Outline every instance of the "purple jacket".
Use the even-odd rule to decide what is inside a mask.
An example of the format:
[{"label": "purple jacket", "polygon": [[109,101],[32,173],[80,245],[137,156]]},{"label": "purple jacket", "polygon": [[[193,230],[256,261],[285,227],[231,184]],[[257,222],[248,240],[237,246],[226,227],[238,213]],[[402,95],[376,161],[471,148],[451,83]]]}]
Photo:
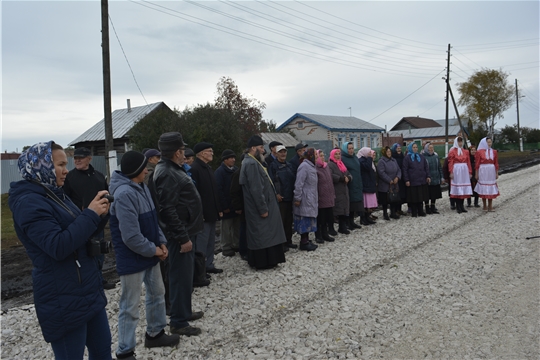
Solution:
[{"label": "purple jacket", "polygon": [[[382,156],[377,165],[377,172],[379,176],[378,189],[379,192],[388,192],[389,188],[389,183],[396,178],[401,179],[402,176],[400,168],[397,162],[394,158],[389,158]],[[397,184],[393,186],[398,186]]]},{"label": "purple jacket", "polygon": [[317,165],[316,164],[316,168],[318,180],[318,208],[333,208],[335,204],[335,191],[333,183],[332,173],[330,168],[328,165],[324,168]]},{"label": "purple jacket", "polygon": [[410,186],[418,186],[422,185],[427,184],[426,179],[430,177],[429,169],[428,164],[425,158],[422,154],[419,154],[420,157],[420,161],[412,161],[411,156],[407,155],[403,161],[403,170],[402,175],[405,182],[410,182]]},{"label": "purple jacket", "polygon": [[293,214],[299,216],[316,218],[318,214],[318,185],[317,172],[314,164],[307,160],[304,160],[298,168],[295,185],[294,196],[294,202],[301,201],[300,206],[293,206]]}]

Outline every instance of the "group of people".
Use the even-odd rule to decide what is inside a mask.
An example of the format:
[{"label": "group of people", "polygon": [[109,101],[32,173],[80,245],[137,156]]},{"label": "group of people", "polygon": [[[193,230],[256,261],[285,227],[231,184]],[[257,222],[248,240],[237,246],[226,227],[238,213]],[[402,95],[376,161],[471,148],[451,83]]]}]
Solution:
[{"label": "group of people", "polygon": [[[285,261],[285,252],[292,248],[314,252],[320,243],[336,241],[334,237],[375,223],[376,217],[371,213],[381,205],[385,221],[403,216],[402,204],[407,203],[413,217],[439,213],[434,202],[442,197],[440,184],[450,181],[450,196],[458,212],[466,212],[463,200],[474,194],[483,200],[484,210],[493,211],[492,200],[498,196],[497,179],[497,152],[491,148],[491,139],[482,139],[475,154],[463,149],[463,139],[457,137],[443,167],[431,144],[421,153],[413,142],[404,155],[399,144],[383,148],[377,164],[375,151],[364,147],[355,154],[353,143],[345,143],[328,154],[304,144],[297,144],[295,156],[287,162],[287,149],[279,142],[269,143],[271,152],[266,157],[262,137],[255,135],[250,138],[238,167],[234,150],[222,151],[220,167],[214,171],[209,164],[214,157],[213,144],[202,141],[189,150],[178,131],[160,135],[157,149],[148,149],[144,152],[130,151],[123,154],[119,170],[113,171],[109,184],[90,164],[91,157],[88,148],[75,151],[75,169],[68,171],[66,154],[62,147],[52,141],[36,144],[21,154],[18,164],[23,180],[11,184],[9,202],[17,234],[33,263],[34,303],[44,339],[51,343],[56,359],[82,359],[86,346],[90,359],[111,359],[111,334],[105,309],[107,301],[103,288],[110,288],[101,273],[103,254],[109,251],[102,232],[109,220],[121,290],[118,320],[117,359],[135,359],[136,329],[139,318],[139,303],[143,283],[146,291],[146,347],[176,346],[180,335],[191,336],[200,334],[202,330],[189,324],[205,315],[192,309],[193,286],[208,286],[212,274],[224,272],[213,264],[216,222],[221,221],[221,248],[224,256],[235,256],[236,252],[255,269],[269,269]],[[300,246],[293,243],[293,231],[300,235]],[[165,333],[169,314],[170,334]],[[308,236],[315,232],[315,244]]]}]

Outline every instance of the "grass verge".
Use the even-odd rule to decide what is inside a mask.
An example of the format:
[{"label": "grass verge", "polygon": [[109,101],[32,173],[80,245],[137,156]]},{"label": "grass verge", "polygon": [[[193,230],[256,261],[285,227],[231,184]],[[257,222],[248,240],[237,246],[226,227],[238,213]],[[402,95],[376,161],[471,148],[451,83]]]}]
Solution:
[{"label": "grass verge", "polygon": [[8,203],[8,194],[1,194],[1,213],[0,217],[1,223],[1,231],[0,236],[1,244],[0,248],[3,250],[18,246],[22,246],[22,243],[18,239],[17,235],[16,235],[13,223],[12,214],[9,208]]}]

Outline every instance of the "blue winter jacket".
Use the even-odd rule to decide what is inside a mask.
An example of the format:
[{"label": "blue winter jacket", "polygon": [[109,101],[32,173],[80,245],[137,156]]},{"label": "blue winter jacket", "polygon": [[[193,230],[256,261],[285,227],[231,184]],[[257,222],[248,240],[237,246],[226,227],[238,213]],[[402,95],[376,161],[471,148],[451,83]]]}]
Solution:
[{"label": "blue winter jacket", "polygon": [[110,208],[111,217],[110,222],[111,235],[115,252],[117,272],[119,276],[137,273],[154,266],[159,262],[159,258],[155,256],[156,248],[167,242],[159,226],[157,214],[151,194],[148,188],[144,183],[138,184],[125,177],[120,171],[114,171],[111,177],[109,188],[115,199]]},{"label": "blue winter jacket", "polygon": [[295,173],[293,172],[292,165],[288,162],[283,163],[278,160],[274,160],[268,167],[268,173],[274,184],[276,191],[276,193],[282,196],[284,202],[292,202],[295,184]]},{"label": "blue winter jacket", "polygon": [[372,193],[376,193],[377,189],[377,176],[375,171],[372,166],[373,162],[373,158],[362,157],[358,159],[360,166],[361,170],[361,174],[363,189],[363,193],[371,194]]},{"label": "blue winter jacket", "polygon": [[87,254],[86,242],[97,229],[101,219],[95,212],[89,209],[81,210],[66,196],[61,188],[54,190],[55,195],[71,210],[75,217],[48,196],[43,186],[26,180],[11,183],[9,194],[9,206],[12,211],[15,229],[19,239],[23,244],[33,264],[32,276],[35,308],[44,338],[47,342],[57,341],[76,329],[78,330],[106,306],[107,302],[96,260]]}]

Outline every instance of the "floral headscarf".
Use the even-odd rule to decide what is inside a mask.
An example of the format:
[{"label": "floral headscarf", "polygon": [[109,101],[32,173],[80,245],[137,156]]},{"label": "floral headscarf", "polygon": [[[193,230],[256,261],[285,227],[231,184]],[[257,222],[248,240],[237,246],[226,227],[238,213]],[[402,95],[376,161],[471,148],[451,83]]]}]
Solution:
[{"label": "floral headscarf", "polygon": [[481,150],[485,150],[487,159],[493,159],[493,152],[492,148],[488,146],[487,140],[488,138],[486,137],[481,140],[477,149],[477,151]]},{"label": "floral headscarf", "polygon": [[56,181],[56,176],[55,169],[52,157],[52,145],[53,141],[43,142],[35,144],[22,153],[19,158],[18,161],[19,172],[24,179],[36,181],[52,189],[58,188]]},{"label": "floral headscarf", "polygon": [[302,158],[301,161],[301,162],[304,160],[308,160],[312,163],[315,164],[315,149],[313,148],[308,148],[304,153]]},{"label": "floral headscarf", "polygon": [[412,146],[416,143],[412,142],[408,145],[407,150],[408,148],[408,154],[413,162],[415,161],[415,158],[419,163],[421,160],[420,156],[418,153],[414,153]]},{"label": "floral headscarf", "polygon": [[342,163],[341,158],[338,162],[335,158],[335,154],[339,151],[341,154],[341,150],[339,149],[333,149],[330,154],[330,161],[336,163],[339,169],[342,173],[346,173],[347,171],[347,169],[343,162]]},{"label": "floral headscarf", "polygon": [[[462,149],[463,148],[459,146],[458,139],[461,137],[456,137],[454,140],[454,142],[452,148],[456,148],[458,153],[458,156],[461,156],[463,152]],[[487,146],[487,141],[486,144]]]},{"label": "floral headscarf", "polygon": [[315,151],[316,157],[316,165],[320,167],[325,168],[327,167],[327,162],[325,162],[320,159],[320,154],[324,152],[320,149],[319,149]]}]

